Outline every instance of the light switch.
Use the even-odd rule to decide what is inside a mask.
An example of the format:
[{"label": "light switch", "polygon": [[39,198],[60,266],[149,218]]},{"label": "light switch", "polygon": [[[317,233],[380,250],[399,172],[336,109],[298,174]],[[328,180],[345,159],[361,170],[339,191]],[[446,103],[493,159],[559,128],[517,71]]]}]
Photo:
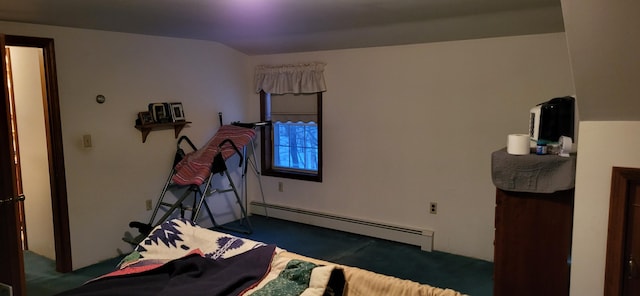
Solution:
[{"label": "light switch", "polygon": [[92,142],[91,135],[87,134],[82,136],[82,144],[83,148],[91,148],[92,146]]}]

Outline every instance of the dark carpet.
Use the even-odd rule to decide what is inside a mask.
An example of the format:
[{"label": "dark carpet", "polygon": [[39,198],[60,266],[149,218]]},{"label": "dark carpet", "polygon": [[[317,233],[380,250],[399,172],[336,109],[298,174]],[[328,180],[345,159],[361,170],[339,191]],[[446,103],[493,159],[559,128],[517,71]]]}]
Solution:
[{"label": "dark carpet", "polygon": [[[355,234],[277,219],[254,215],[250,217],[254,232],[250,235],[218,229],[218,231],[228,232],[234,235],[277,245],[286,250],[307,256],[346,265],[358,267],[379,273],[435,286],[450,288],[474,296],[492,296],[492,280],[493,266],[492,262],[440,252],[423,252],[419,247]],[[27,296],[47,296],[76,287],[88,280],[113,270],[122,257],[118,257],[65,274],[55,272],[55,262],[31,252],[25,252],[25,267],[27,279]]]}]

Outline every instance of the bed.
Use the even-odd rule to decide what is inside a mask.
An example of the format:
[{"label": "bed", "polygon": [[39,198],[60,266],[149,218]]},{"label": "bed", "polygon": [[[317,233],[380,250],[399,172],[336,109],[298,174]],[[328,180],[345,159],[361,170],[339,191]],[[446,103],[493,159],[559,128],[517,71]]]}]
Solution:
[{"label": "bed", "polygon": [[337,295],[360,296],[384,295],[463,296],[459,292],[449,289],[443,289],[383,275],[357,268],[333,263],[289,252],[277,246],[234,236],[200,227],[189,220],[181,219],[171,219],[155,227],[148,236],[137,245],[132,252],[121,261],[115,271],[90,281],[79,287],[59,294],[59,296],[88,295],[177,295],[181,296],[198,295],[299,295],[308,296]]}]

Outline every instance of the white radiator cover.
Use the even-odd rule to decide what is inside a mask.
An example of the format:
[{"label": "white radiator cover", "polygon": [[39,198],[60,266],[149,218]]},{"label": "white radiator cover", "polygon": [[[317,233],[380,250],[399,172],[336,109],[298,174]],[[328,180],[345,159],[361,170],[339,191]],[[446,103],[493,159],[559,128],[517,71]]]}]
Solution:
[{"label": "white radiator cover", "polygon": [[433,240],[434,232],[430,230],[424,229],[411,228],[383,223],[341,216],[325,213],[301,209],[280,205],[251,201],[249,209],[251,214],[261,215],[286,220],[349,232],[413,245],[420,246],[421,250],[431,252],[433,249]]}]

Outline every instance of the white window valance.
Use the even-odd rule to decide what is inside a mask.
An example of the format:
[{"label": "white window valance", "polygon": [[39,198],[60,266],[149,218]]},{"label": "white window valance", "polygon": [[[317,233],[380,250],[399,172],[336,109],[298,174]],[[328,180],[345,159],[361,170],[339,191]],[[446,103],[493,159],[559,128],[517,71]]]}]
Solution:
[{"label": "white window valance", "polygon": [[322,92],[327,91],[323,74],[325,63],[315,62],[313,63],[282,65],[260,65],[256,67],[255,80],[256,92],[264,91],[273,94],[300,94]]}]

